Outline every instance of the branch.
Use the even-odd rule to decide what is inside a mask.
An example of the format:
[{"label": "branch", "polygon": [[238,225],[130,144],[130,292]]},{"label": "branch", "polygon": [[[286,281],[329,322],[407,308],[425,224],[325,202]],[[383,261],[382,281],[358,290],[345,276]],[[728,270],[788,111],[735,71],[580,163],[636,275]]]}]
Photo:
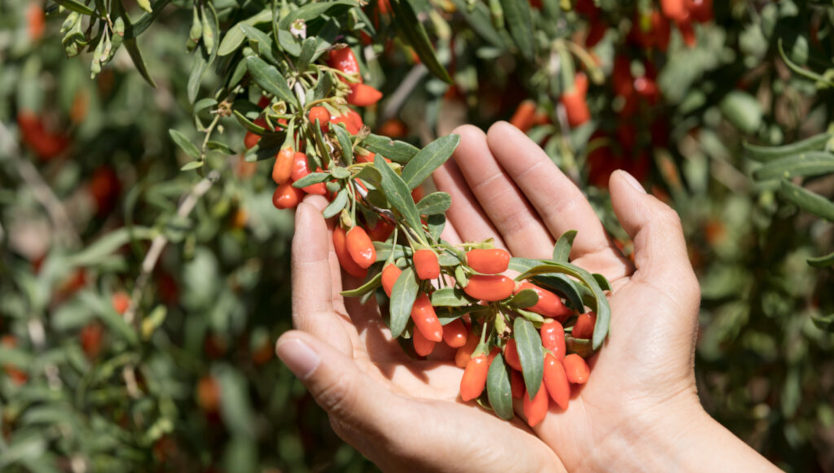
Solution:
[{"label": "branch", "polygon": [[21,158],[21,151],[16,141],[4,123],[0,122],[0,155],[6,155],[12,161],[13,167],[17,169],[23,181],[28,185],[37,201],[44,207],[55,231],[57,239],[68,247],[77,248],[81,246],[81,240],[64,206],[45,181],[31,161]]},{"label": "branch", "polygon": [[[137,308],[142,293],[150,278],[151,274],[168,242],[168,238],[163,234],[159,234],[154,238],[141,266],[141,271],[132,290],[131,299],[127,309],[124,314],[125,321],[129,324],[134,324],[137,331],[139,330],[139,320],[136,316]],[[204,178],[196,184],[182,200],[177,210],[177,217],[186,218],[194,208],[199,200],[212,186],[219,178],[220,174],[217,170],[213,170]]]}]

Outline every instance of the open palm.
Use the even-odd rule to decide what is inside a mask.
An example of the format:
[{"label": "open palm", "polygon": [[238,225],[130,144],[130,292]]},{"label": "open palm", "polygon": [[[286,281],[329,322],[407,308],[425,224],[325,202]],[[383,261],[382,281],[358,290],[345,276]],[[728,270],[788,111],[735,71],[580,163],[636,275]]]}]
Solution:
[{"label": "open palm", "polygon": [[[593,363],[592,376],[564,413],[554,409],[532,433],[520,420],[509,423],[470,403],[462,403],[457,396],[462,371],[447,360],[449,353],[435,353],[428,362],[408,358],[386,329],[372,300],[363,306],[353,299],[341,298],[342,280],[326,223],[319,213],[326,201],[309,197],[298,209],[293,252],[293,313],[297,331],[286,333],[278,342],[278,353],[299,375],[328,414],[335,431],[387,471],[553,471],[594,469],[611,461],[602,447],[627,435],[642,435],[658,425],[669,408],[697,408],[691,358],[699,288],[689,265],[677,214],[617,173],[610,182],[614,207],[623,226],[634,240],[636,272],[611,244],[585,197],[524,134],[504,122],[491,127],[488,135],[473,127],[460,127],[461,143],[451,161],[433,175],[438,188],[453,196],[444,238],[452,242],[491,239],[517,256],[534,258],[549,257],[555,239],[569,229],[579,230],[571,256],[574,263],[609,278],[613,285],[611,336]],[[634,415],[642,416],[644,422],[634,422]]]}]

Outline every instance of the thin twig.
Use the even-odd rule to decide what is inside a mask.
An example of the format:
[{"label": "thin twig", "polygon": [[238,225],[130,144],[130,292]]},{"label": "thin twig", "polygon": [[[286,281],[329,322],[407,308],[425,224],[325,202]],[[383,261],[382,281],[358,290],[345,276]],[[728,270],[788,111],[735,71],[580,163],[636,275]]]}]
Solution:
[{"label": "thin twig", "polygon": [[382,122],[396,115],[408,97],[409,97],[420,81],[428,72],[427,68],[423,64],[418,64],[411,69],[394,92],[388,99],[381,115]]},{"label": "thin twig", "polygon": [[4,123],[0,122],[0,155],[5,155],[12,160],[12,165],[19,173],[24,182],[28,185],[37,201],[44,207],[55,231],[57,240],[72,248],[77,248],[81,246],[81,240],[64,206],[42,177],[37,169],[29,160],[21,158],[21,151],[16,141]]},{"label": "thin twig", "polygon": [[[139,332],[139,320],[136,316],[137,307],[143,291],[149,280],[151,274],[168,242],[168,238],[163,234],[159,234],[153,239],[149,250],[142,262],[141,271],[132,290],[131,299],[123,318],[129,324],[133,324]],[[194,208],[199,200],[212,186],[219,178],[220,174],[218,170],[213,170],[204,178],[196,184],[182,200],[177,210],[177,217],[186,218]]]}]

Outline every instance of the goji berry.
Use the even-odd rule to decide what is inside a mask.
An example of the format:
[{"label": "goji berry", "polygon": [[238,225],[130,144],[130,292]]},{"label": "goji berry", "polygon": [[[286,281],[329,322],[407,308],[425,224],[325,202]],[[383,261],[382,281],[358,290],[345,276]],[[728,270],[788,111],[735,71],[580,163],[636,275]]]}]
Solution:
[{"label": "goji berry", "polygon": [[514,280],[502,275],[472,275],[469,280],[467,286],[464,287],[464,292],[471,297],[477,299],[485,301],[497,301],[502,300],[512,295],[515,285]]},{"label": "goji berry", "polygon": [[444,341],[449,347],[456,348],[463,347],[468,342],[468,331],[465,325],[461,319],[456,319],[443,326],[443,337]]},{"label": "goji berry", "polygon": [[322,130],[327,131],[330,118],[330,114],[326,108],[322,106],[315,106],[310,109],[308,114],[308,118],[311,123],[315,123],[317,119]]},{"label": "goji berry", "polygon": [[471,249],[466,254],[467,265],[477,272],[488,274],[496,274],[501,273],[507,270],[510,260],[510,255],[505,249]]},{"label": "goji berry", "polygon": [[590,112],[586,101],[587,77],[581,73],[575,77],[573,88],[564,91],[559,100],[565,108],[568,124],[572,127],[576,127],[585,123],[590,119]]},{"label": "goji berry", "polygon": [[37,41],[43,36],[46,24],[44,11],[40,4],[35,3],[31,3],[26,11],[27,27],[29,39],[32,41]]},{"label": "goji berry", "polygon": [[424,336],[420,330],[414,330],[412,335],[412,339],[413,347],[415,351],[419,356],[423,357],[427,356],[433,352],[436,342],[429,340]]},{"label": "goji berry", "polygon": [[543,374],[543,381],[547,391],[555,403],[563,410],[567,409],[570,396],[570,385],[562,363],[552,354],[549,353],[545,355]]},{"label": "goji berry", "polygon": [[589,339],[592,337],[596,320],[596,314],[592,312],[580,314],[577,319],[572,331],[572,335],[574,338]]},{"label": "goji berry", "polygon": [[272,200],[274,206],[279,209],[287,209],[296,207],[303,197],[303,191],[294,187],[288,182],[280,185],[274,192]]},{"label": "goji berry", "polygon": [[548,317],[555,318],[559,320],[563,320],[573,313],[562,301],[557,295],[534,284],[524,281],[515,289],[514,294],[524,290],[534,290],[539,298],[536,304],[527,309]]},{"label": "goji berry", "polygon": [[292,173],[294,161],[293,160],[295,154],[292,148],[285,148],[280,150],[276,157],[276,158],[272,171],[272,178],[276,184],[285,184],[290,178]]},{"label": "goji berry", "polygon": [[544,386],[540,386],[540,387],[532,399],[531,399],[528,391],[527,390],[523,396],[523,412],[530,427],[533,427],[541,422],[544,418],[548,409],[548,398],[546,390]]},{"label": "goji berry", "polygon": [[694,47],[697,42],[695,31],[693,26],[691,22],[687,20],[683,20],[676,23],[685,44],[689,47]]},{"label": "goji berry", "polygon": [[129,306],[130,302],[130,296],[126,292],[122,291],[118,291],[113,293],[111,297],[111,302],[112,306],[117,313],[122,314],[126,311]]},{"label": "goji berry", "polygon": [[467,364],[460,385],[460,395],[463,401],[469,401],[480,396],[484,389],[487,377],[489,365],[489,361],[487,355],[482,354],[471,358]]},{"label": "goji berry", "polygon": [[562,361],[568,381],[575,384],[583,384],[588,380],[589,372],[589,368],[584,359],[577,354],[573,353],[566,356]]},{"label": "goji berry", "polygon": [[509,122],[523,132],[527,132],[533,125],[536,108],[535,102],[531,100],[524,100],[519,104]]},{"label": "goji berry", "polygon": [[348,251],[346,234],[343,228],[337,225],[333,232],[333,238],[334,248],[338,259],[343,269],[349,274],[358,278],[363,278],[367,275],[367,270],[359,266],[353,259]]},{"label": "goji berry", "polygon": [[376,251],[373,243],[363,228],[355,226],[346,233],[347,243],[347,249],[351,257],[358,266],[362,268],[368,268],[376,261]]},{"label": "goji berry", "polygon": [[364,107],[372,105],[378,102],[382,97],[382,92],[381,92],[373,87],[366,84],[359,83],[351,85],[351,92],[346,98],[348,103],[355,106]]},{"label": "goji berry", "polygon": [[416,328],[429,340],[435,342],[441,341],[443,337],[443,327],[438,318],[429,298],[425,293],[419,294],[412,307],[411,313],[411,317],[414,322]]},{"label": "goji berry", "polygon": [[382,286],[387,296],[390,297],[394,285],[401,274],[402,270],[392,263],[388,263],[383,269],[381,279]]},{"label": "goji berry", "polygon": [[713,16],[712,0],[686,0],[686,7],[692,19],[699,22],[707,22],[712,20]]},{"label": "goji berry", "polygon": [[417,276],[420,280],[430,280],[439,277],[440,273],[440,267],[436,253],[430,249],[419,249],[414,252],[413,260]]},{"label": "goji berry", "polygon": [[367,231],[372,240],[381,242],[386,241],[393,231],[395,226],[390,222],[384,218],[380,218],[373,227],[367,229]]},{"label": "goji berry", "polygon": [[464,346],[458,348],[455,354],[455,364],[460,368],[465,368],[470,360],[472,354],[476,348],[479,342],[478,337],[474,333],[470,333]]},{"label": "goji berry", "polygon": [[522,367],[517,349],[516,343],[514,339],[509,339],[505,345],[503,355],[506,362],[509,366],[516,370],[521,371]]},{"label": "goji berry", "polygon": [[198,383],[197,390],[197,401],[199,406],[206,412],[212,413],[218,411],[220,404],[220,385],[214,377],[208,375],[201,378]]},{"label": "goji berry", "polygon": [[684,0],[661,0],[661,9],[664,15],[668,18],[675,21],[683,21],[687,19],[689,15],[689,13],[686,7]]},{"label": "goji berry", "polygon": [[355,74],[360,82],[362,81],[358,62],[350,46],[337,49],[331,50],[328,54],[328,65],[346,74]]},{"label": "goji berry", "polygon": [[[310,174],[307,157],[306,154],[299,152],[295,152],[293,159],[293,164],[291,173],[291,177],[294,182]],[[309,194],[326,195],[326,184],[322,182],[303,187],[304,192]]]},{"label": "goji berry", "polygon": [[557,360],[561,360],[565,358],[566,350],[565,333],[562,325],[558,321],[552,320],[547,320],[542,325],[540,329],[542,344],[543,347],[553,353]]},{"label": "goji berry", "polygon": [[103,332],[103,328],[99,323],[93,322],[84,326],[81,330],[79,336],[81,345],[84,352],[89,359],[93,359],[97,357],[101,350]]},{"label": "goji berry", "polygon": [[523,378],[522,374],[518,371],[514,370],[511,370],[510,374],[511,390],[513,399],[521,399],[524,394],[525,390]]},{"label": "goji berry", "polygon": [[247,131],[244,138],[244,144],[245,148],[250,149],[257,145],[261,138],[261,136],[251,131]]}]

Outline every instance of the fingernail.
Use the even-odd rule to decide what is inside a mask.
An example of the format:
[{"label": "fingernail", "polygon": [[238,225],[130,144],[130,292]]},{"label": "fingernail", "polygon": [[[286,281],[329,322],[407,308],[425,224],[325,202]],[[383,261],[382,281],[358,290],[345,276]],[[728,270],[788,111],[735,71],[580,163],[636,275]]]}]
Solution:
[{"label": "fingernail", "polygon": [[642,193],[646,193],[644,187],[629,173],[627,171],[619,170],[618,172],[622,175],[625,181],[629,184],[636,190]]},{"label": "fingernail", "polygon": [[320,363],[320,359],[317,353],[306,344],[298,339],[293,339],[279,343],[276,348],[276,352],[279,357],[297,377],[303,380],[307,379],[316,369]]}]

